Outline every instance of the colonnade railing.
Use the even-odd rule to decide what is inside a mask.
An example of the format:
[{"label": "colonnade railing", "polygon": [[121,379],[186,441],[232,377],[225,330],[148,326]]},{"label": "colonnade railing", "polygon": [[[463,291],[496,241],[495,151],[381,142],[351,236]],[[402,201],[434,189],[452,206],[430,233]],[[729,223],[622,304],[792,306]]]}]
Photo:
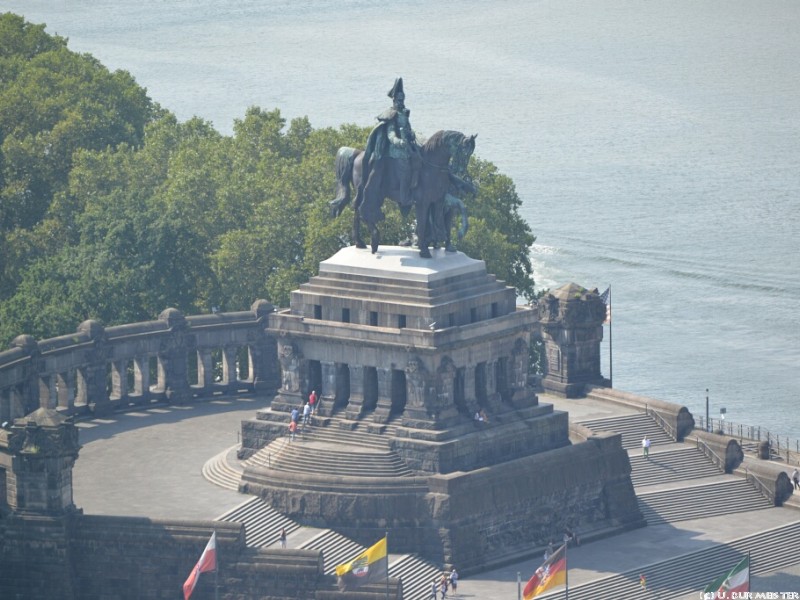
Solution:
[{"label": "colonnade railing", "polygon": [[177,309],[166,309],[157,320],[105,328],[96,321],[84,321],[75,333],[39,341],[27,335],[17,336],[9,350],[0,353],[0,423],[10,422],[41,407],[56,409],[67,415],[104,414],[158,403],[183,404],[220,393],[235,394],[276,388],[279,380],[279,368],[274,339],[265,332],[267,317],[275,308],[269,303],[260,299],[247,311],[201,315],[186,317]]}]

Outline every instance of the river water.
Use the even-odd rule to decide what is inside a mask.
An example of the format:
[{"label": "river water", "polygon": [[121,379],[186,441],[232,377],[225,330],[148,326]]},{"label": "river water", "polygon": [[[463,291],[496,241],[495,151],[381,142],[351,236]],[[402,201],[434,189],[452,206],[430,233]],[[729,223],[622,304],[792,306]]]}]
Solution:
[{"label": "river water", "polygon": [[[800,92],[800,5],[793,0],[545,1],[410,0],[401,4],[368,0],[229,0],[2,1],[1,6],[70,39],[71,49],[92,54],[111,69],[127,69],[155,100],[184,119],[197,114],[226,134],[250,105],[279,109],[286,118],[308,115],[314,127],[369,123],[391,103],[385,95],[396,76],[402,76],[415,130],[428,135],[441,128],[479,134],[476,154],[491,161],[514,180],[524,204],[522,211],[538,238],[532,253],[538,286],[551,288],[572,281],[588,287],[612,287],[614,387],[684,404],[698,415],[704,414],[707,388],[713,418],[725,406],[729,421],[759,426],[800,439],[800,336],[798,235],[800,231]],[[608,344],[604,344],[604,374],[609,375]]]}]

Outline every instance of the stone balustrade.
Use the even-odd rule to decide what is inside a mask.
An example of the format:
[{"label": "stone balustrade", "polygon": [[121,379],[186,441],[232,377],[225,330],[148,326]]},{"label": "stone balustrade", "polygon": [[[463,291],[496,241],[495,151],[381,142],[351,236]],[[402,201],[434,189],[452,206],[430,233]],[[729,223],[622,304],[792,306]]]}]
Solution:
[{"label": "stone balustrade", "polygon": [[176,309],[165,309],[157,320],[104,328],[100,323],[91,320],[82,322],[75,333],[39,341],[28,335],[17,336],[9,350],[0,353],[0,422],[10,422],[40,408],[51,408],[68,415],[101,415],[156,403],[183,404],[218,394],[228,395],[258,391],[270,392],[278,387],[279,371],[275,341],[265,330],[266,317],[275,310],[270,303],[260,299],[247,311],[201,315],[186,317]]}]

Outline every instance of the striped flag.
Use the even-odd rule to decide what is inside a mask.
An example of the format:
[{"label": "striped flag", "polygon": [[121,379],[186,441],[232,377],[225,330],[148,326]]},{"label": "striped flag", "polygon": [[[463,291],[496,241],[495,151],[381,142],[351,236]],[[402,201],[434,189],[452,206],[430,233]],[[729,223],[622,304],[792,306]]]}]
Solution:
[{"label": "striped flag", "polygon": [[216,532],[214,531],[200,558],[188,577],[183,586],[184,596],[184,600],[189,600],[189,599],[197,584],[200,574],[206,572],[216,571],[217,567],[216,538]]},{"label": "striped flag", "polygon": [[524,588],[523,595],[523,600],[531,600],[542,593],[551,588],[566,583],[566,572],[567,568],[566,557],[566,544],[564,544],[547,559],[535,572]]},{"label": "striped flag", "polygon": [[385,537],[347,563],[336,566],[336,573],[340,590],[345,590],[358,587],[363,584],[382,580],[388,577],[388,567],[387,538]]},{"label": "striped flag", "polygon": [[749,571],[749,556],[743,559],[728,573],[721,576],[710,584],[703,590],[704,594],[703,598],[732,598],[731,593],[736,592],[750,592]]},{"label": "striped flag", "polygon": [[601,295],[600,293],[600,298],[606,306],[606,315],[603,324],[611,324],[611,298],[610,285]]}]

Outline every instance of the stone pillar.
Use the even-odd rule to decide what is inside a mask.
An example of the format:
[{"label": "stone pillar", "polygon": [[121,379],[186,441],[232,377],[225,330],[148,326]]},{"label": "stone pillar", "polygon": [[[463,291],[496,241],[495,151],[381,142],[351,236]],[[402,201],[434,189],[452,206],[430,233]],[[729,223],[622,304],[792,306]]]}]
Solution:
[{"label": "stone pillar", "polygon": [[40,407],[55,409],[57,404],[56,395],[56,379],[54,375],[40,377]]},{"label": "stone pillar", "polygon": [[323,415],[330,416],[333,411],[337,385],[337,363],[321,361],[322,380],[321,384],[320,395],[318,401],[319,405],[317,413]]},{"label": "stone pillar", "polygon": [[495,412],[501,410],[501,398],[497,388],[497,360],[486,361],[486,384],[487,404],[490,410]]},{"label": "stone pillar", "polygon": [[111,355],[111,349],[107,342],[104,326],[97,322],[89,319],[80,324],[77,332],[87,337],[92,343],[85,352],[84,365],[79,371],[79,399],[75,403],[87,404],[95,415],[100,416],[108,414],[112,411],[106,383],[106,375],[107,364]]},{"label": "stone pillar", "polygon": [[111,395],[113,398],[120,399],[127,396],[128,391],[127,387],[126,366],[126,361],[113,361],[111,365],[112,387]]},{"label": "stone pillar", "polygon": [[40,408],[25,417],[16,420],[9,430],[0,440],[0,453],[10,455],[10,460],[0,461],[9,463],[12,468],[6,472],[6,497],[9,508],[14,512],[57,515],[75,510],[72,491],[72,469],[79,452],[78,432],[73,422],[53,409]]},{"label": "stone pillar", "polygon": [[57,389],[57,406],[61,409],[73,409],[75,400],[74,394],[75,384],[75,371],[69,371],[65,373],[59,373],[55,376]]},{"label": "stone pillar", "polygon": [[522,338],[518,338],[515,343],[511,358],[509,378],[509,386],[512,393],[512,402],[517,407],[536,405],[538,400],[534,392],[528,385],[529,361],[529,341]]},{"label": "stone pillar", "polygon": [[466,365],[464,373],[464,383],[465,403],[471,417],[480,410],[475,391],[475,379],[476,365]]},{"label": "stone pillar", "polygon": [[411,355],[405,368],[407,397],[405,408],[403,412],[402,425],[417,428],[433,428],[435,420],[431,410],[436,404],[436,384],[434,375],[428,371],[422,359],[415,355]]},{"label": "stone pillar", "polygon": [[434,419],[439,425],[444,425],[448,424],[458,417],[458,412],[455,403],[455,380],[457,369],[452,360],[447,356],[442,358],[436,374],[436,390],[435,401],[431,408],[431,412]]},{"label": "stone pillar", "polygon": [[238,378],[236,370],[236,357],[238,348],[234,346],[226,346],[222,348],[222,384],[226,389],[230,390],[235,388],[237,383]]},{"label": "stone pillar", "polygon": [[249,345],[250,376],[255,392],[267,392],[276,390],[280,384],[280,375],[276,340],[272,336],[266,335],[265,330],[268,326],[268,317],[275,311],[275,307],[264,299],[256,301],[251,307],[260,326],[258,331]]},{"label": "stone pillar", "polygon": [[198,379],[198,385],[201,389],[202,395],[209,395],[212,393],[213,379],[213,375],[212,354],[210,349],[206,348],[198,348],[196,352]]},{"label": "stone pillar", "polygon": [[41,358],[38,343],[31,335],[19,335],[12,341],[11,348],[20,348],[24,356],[27,356],[27,360],[22,368],[23,372],[24,382],[14,387],[11,394],[11,418],[17,418],[38,408],[40,404],[40,397],[39,374],[41,370]]},{"label": "stone pillar", "polygon": [[600,369],[600,347],[603,337],[602,325],[606,314],[606,308],[597,290],[588,290],[574,283],[570,283],[545,296],[539,303],[539,315],[546,356],[546,372],[541,384],[548,391],[569,397],[582,396],[585,384],[610,385],[609,381],[602,377]]},{"label": "stone pillar", "polygon": [[345,413],[347,418],[354,420],[360,416],[363,407],[364,399],[364,367],[361,365],[351,365],[349,366],[350,376],[350,398]]},{"label": "stone pillar", "polygon": [[392,384],[392,369],[377,368],[378,390],[378,402],[372,417],[373,421],[377,423],[384,423],[388,422],[390,415],[392,406],[391,402]]},{"label": "stone pillar", "polygon": [[134,371],[134,393],[139,396],[144,400],[149,399],[150,380],[149,357],[145,356],[136,356],[133,361]]},{"label": "stone pillar", "polygon": [[289,412],[292,408],[297,407],[301,409],[305,400],[302,393],[303,379],[303,358],[295,347],[293,343],[282,341],[279,344],[278,352],[281,369],[281,388],[272,403],[272,409]]},{"label": "stone pillar", "polygon": [[159,383],[162,388],[169,403],[179,405],[188,402],[190,397],[187,368],[187,334],[189,326],[183,314],[175,308],[168,308],[159,315],[159,320],[164,321],[169,329],[169,335],[162,339],[159,350],[159,368],[163,370],[163,379]]}]

